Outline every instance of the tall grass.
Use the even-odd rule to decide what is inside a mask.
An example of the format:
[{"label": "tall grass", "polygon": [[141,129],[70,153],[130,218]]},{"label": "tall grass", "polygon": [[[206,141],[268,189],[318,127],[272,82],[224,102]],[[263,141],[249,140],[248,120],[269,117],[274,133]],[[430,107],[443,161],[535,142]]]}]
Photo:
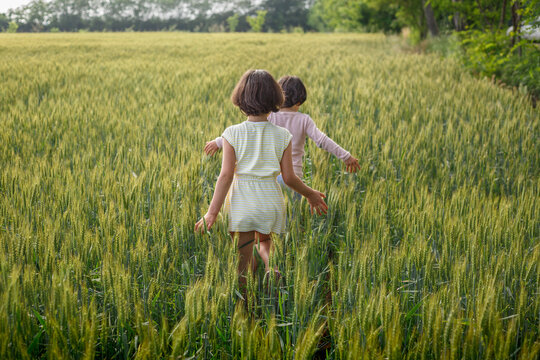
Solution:
[{"label": "tall grass", "polygon": [[[392,39],[377,35],[191,34],[86,34],[0,35],[0,354],[2,358],[310,358],[314,356],[341,359],[405,358],[532,359],[539,357],[540,171],[539,115],[526,100],[466,73],[453,60],[402,53]],[[261,268],[250,279],[245,294],[238,290],[236,270],[237,254],[222,222],[207,236],[193,234],[194,222],[206,211],[220,166],[219,158],[206,158],[202,152],[205,141],[218,136],[225,127],[244,120],[228,99],[235,82],[247,68],[265,68],[276,76],[298,74],[308,86],[308,100],[302,109],[313,117],[320,128],[360,159],[362,170],[356,175],[345,173],[341,162],[309,143],[306,149],[305,181],[328,194],[329,212],[326,217],[311,218],[304,203],[296,207],[289,223],[289,234],[276,238],[272,263],[282,271],[284,280],[266,279]]]}]

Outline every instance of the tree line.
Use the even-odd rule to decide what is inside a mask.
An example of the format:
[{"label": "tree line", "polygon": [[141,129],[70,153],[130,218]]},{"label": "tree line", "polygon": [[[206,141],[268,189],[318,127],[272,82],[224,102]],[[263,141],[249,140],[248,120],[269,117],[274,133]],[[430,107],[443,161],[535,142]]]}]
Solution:
[{"label": "tree line", "polygon": [[236,0],[225,1],[220,0],[51,0],[33,0],[30,4],[9,10],[6,14],[0,14],[0,30],[6,31],[11,23],[16,23],[18,32],[64,31],[68,32],[84,30],[91,31],[176,31],[211,32],[236,31],[241,32],[254,30],[252,24],[254,20],[264,23],[262,27],[255,24],[256,30],[269,32],[288,31],[294,28],[300,28],[304,30],[313,30],[307,23],[309,9],[313,4],[313,0],[266,0],[262,1]]},{"label": "tree line", "polygon": [[505,29],[512,24],[518,30],[523,20],[531,20],[540,15],[539,0],[265,0],[259,1],[245,0],[34,0],[30,4],[9,10],[6,14],[0,14],[0,30],[4,31],[15,28],[20,32],[64,31],[149,31],[172,30],[201,32],[246,31],[280,32],[287,31],[348,31],[397,33],[405,26],[410,29],[414,38],[423,39],[429,35],[436,36],[442,31],[489,30]]}]

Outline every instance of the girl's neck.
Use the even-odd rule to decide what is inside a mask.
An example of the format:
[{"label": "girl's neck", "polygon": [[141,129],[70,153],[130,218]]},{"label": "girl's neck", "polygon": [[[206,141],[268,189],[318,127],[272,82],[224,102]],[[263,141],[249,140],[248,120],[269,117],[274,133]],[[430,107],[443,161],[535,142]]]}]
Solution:
[{"label": "girl's neck", "polygon": [[248,121],[255,122],[263,122],[268,121],[268,117],[269,113],[268,114],[256,115],[249,115],[248,117]]}]

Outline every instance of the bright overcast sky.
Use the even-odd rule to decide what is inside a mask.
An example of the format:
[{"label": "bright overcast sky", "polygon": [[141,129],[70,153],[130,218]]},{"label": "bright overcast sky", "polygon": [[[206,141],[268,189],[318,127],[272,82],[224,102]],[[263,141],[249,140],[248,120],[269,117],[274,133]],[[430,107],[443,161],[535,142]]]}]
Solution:
[{"label": "bright overcast sky", "polygon": [[31,0],[0,0],[0,13],[6,13],[8,9],[13,9],[18,7],[22,5],[25,5],[31,2]]}]

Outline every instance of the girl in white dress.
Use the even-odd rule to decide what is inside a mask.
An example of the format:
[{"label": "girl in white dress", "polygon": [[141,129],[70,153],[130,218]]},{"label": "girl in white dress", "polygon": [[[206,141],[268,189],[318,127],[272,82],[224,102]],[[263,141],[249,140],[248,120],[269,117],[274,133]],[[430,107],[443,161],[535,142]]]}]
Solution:
[{"label": "girl in white dress", "polygon": [[[251,258],[254,244],[266,267],[266,272],[270,271],[268,261],[272,245],[271,234],[285,233],[285,207],[281,190],[276,178],[281,172],[284,182],[291,188],[305,197],[310,204],[311,212],[319,214],[326,213],[327,206],[323,199],[326,195],[305,185],[295,173],[292,164],[291,135],[289,131],[267,121],[269,113],[279,111],[284,99],[281,88],[270,74],[263,70],[248,70],[239,81],[232,94],[231,100],[248,118],[245,122],[228,127],[223,133],[223,153],[222,166],[213,197],[207,213],[195,225],[195,231],[204,231],[204,222],[208,230],[212,227],[224,202],[229,222],[229,231],[232,238],[237,234],[240,257],[238,272],[242,275],[250,265],[254,271],[256,264]],[[240,277],[241,282],[245,283],[245,277]]]}]

